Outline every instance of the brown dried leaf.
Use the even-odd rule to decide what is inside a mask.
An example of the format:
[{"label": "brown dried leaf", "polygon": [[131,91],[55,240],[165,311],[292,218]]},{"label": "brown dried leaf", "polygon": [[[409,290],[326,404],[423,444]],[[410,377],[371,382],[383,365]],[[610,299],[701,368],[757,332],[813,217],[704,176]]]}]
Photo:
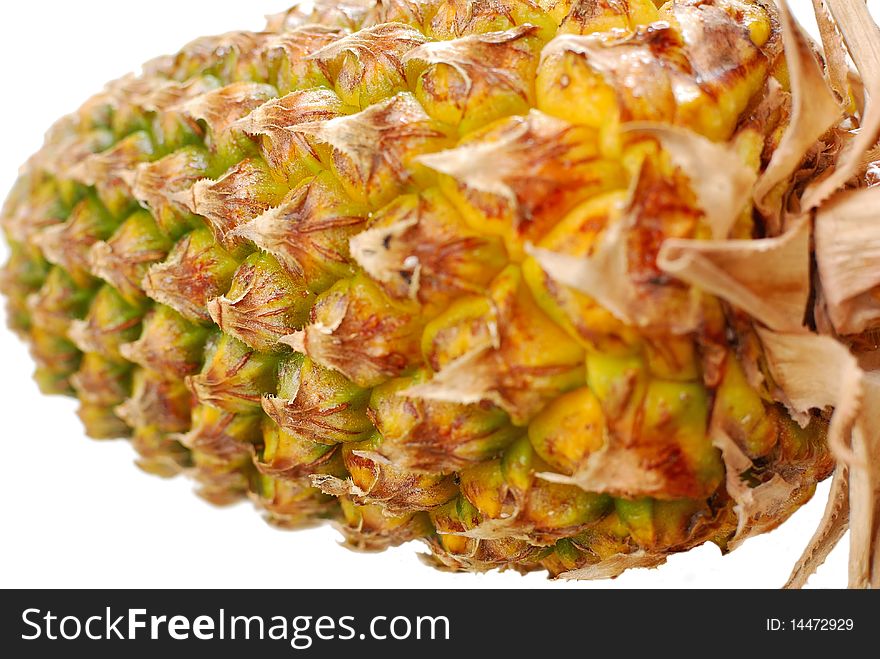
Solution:
[{"label": "brown dried leaf", "polygon": [[89,155],[65,172],[67,176],[88,186],[114,186],[128,192],[133,181],[133,170],[139,164],[152,159],[154,152],[154,148],[147,133],[142,131],[131,134],[107,150]]},{"label": "brown dried leaf", "polygon": [[369,228],[352,237],[349,244],[352,258],[393,298],[418,300],[422,303],[433,303],[439,310],[463,292],[484,293],[493,277],[505,266],[508,260],[500,239],[474,231],[461,218],[458,211],[435,189],[425,194],[402,196],[373,216]]},{"label": "brown dried leaf", "polygon": [[863,0],[825,0],[836,22],[863,82],[869,100],[860,119],[859,131],[840,156],[837,165],[827,177],[813,183],[804,194],[801,205],[805,210],[819,205],[854,176],[858,173],[866,152],[880,140],[880,30]]},{"label": "brown dried leaf", "polygon": [[199,150],[191,149],[181,149],[158,160],[138,165],[135,169],[132,187],[132,195],[140,202],[146,204],[157,217],[167,209],[176,210],[179,206],[176,200],[179,193],[204,177],[208,167],[207,154]]},{"label": "brown dried leaf", "polygon": [[353,30],[357,30],[372,7],[376,4],[374,0],[315,0],[311,1],[297,0],[289,9],[283,12],[266,16],[267,22],[265,30],[275,32],[285,32],[300,26],[314,24],[338,26]]},{"label": "brown dried leaf", "polygon": [[448,534],[479,540],[502,540],[506,538],[512,538],[524,540],[528,540],[535,529],[533,524],[519,522],[517,518],[520,512],[518,508],[513,508],[506,516],[496,519],[486,519],[472,528],[462,531]]},{"label": "brown dried leaf", "polygon": [[280,272],[245,262],[237,271],[232,290],[207,302],[207,310],[215,324],[224,332],[232,335],[261,352],[275,351],[277,339],[294,331],[302,325],[301,318],[306,315],[308,297],[298,291],[293,290],[288,279]]},{"label": "brown dried leaf", "polygon": [[651,193],[662,188],[664,183],[650,167],[643,165],[640,175],[633,180],[628,209],[620,220],[606,228],[589,256],[577,257],[527,245],[526,251],[537,260],[548,275],[559,282],[588,295],[623,322],[636,327],[661,327],[672,334],[684,334],[695,330],[701,322],[700,293],[696,289],[642,280],[637,283],[630,269],[631,247],[630,234],[638,234],[640,221],[656,214],[656,209],[650,207]]},{"label": "brown dried leaf", "polygon": [[368,198],[376,191],[383,200],[386,192],[373,190],[378,186],[388,187],[382,179],[387,176],[399,184],[406,184],[412,179],[411,162],[413,154],[446,142],[446,136],[427,114],[410,92],[401,92],[386,100],[372,105],[360,112],[323,121],[302,123],[289,129],[293,132],[307,136],[332,147],[332,158],[341,178],[360,191]]},{"label": "brown dried leaf", "polygon": [[786,518],[785,511],[791,507],[791,502],[798,490],[804,487],[804,483],[787,481],[777,472],[767,481],[752,488],[741,476],[753,467],[752,462],[737,444],[722,429],[716,429],[713,438],[713,445],[721,451],[726,471],[726,490],[736,504],[734,509],[737,515],[738,525],[735,533],[728,545],[729,549],[734,549],[750,537],[767,532],[777,527]]},{"label": "brown dried leaf", "polygon": [[245,74],[263,80],[267,74],[263,60],[267,41],[274,36],[264,32],[234,31],[217,35],[201,37],[185,45],[177,55],[172,65],[173,69],[170,73],[175,77],[187,78],[194,73],[198,74],[209,71],[216,72],[217,77],[224,80],[239,79]]},{"label": "brown dried leaf", "polygon": [[880,187],[844,191],[818,209],[815,225],[815,250],[824,297],[830,318],[836,330],[842,334],[859,334],[880,317],[880,300],[873,291],[880,283]]},{"label": "brown dried leaf", "polygon": [[280,338],[280,342],[310,357],[320,365],[339,372],[361,387],[373,387],[389,378],[399,376],[420,358],[419,342],[421,327],[416,307],[390,304],[368,277],[364,276],[341,282],[319,297],[311,311],[311,323],[299,331]]},{"label": "brown dried leaf", "polygon": [[276,83],[286,91],[312,86],[309,82],[320,82],[321,76],[314,61],[308,60],[308,56],[346,33],[345,29],[328,25],[321,25],[312,23],[284,31],[269,40],[266,50],[266,58],[271,71],[275,72]]},{"label": "brown dried leaf", "polygon": [[294,132],[312,136],[323,142],[332,146],[355,160],[370,160],[375,154],[376,144],[382,144],[388,139],[395,139],[418,136],[427,131],[426,125],[431,120],[412,95],[407,93],[400,93],[386,101],[354,115],[348,115],[325,121],[305,123],[293,127]]},{"label": "brown dried leaf", "polygon": [[206,306],[208,301],[225,293],[228,289],[234,263],[227,253],[208,243],[213,239],[198,232],[194,232],[183,237],[174,247],[165,261],[151,266],[141,283],[146,295],[156,301],[173,309],[188,319],[200,323],[211,321]]},{"label": "brown dried leaf", "polygon": [[183,432],[188,429],[190,422],[190,395],[180,380],[167,380],[153,372],[143,371],[136,375],[131,397],[114,409],[115,414],[132,428],[154,426],[162,432],[171,433]]},{"label": "brown dried leaf", "polygon": [[289,160],[300,157],[297,151],[317,157],[302,136],[290,130],[289,127],[304,123],[328,120],[343,115],[343,106],[337,95],[329,89],[318,88],[305,90],[295,91],[283,97],[271,100],[258,107],[247,116],[237,121],[234,125],[249,135],[266,137],[262,148],[265,159],[274,170],[283,171]]},{"label": "brown dried leaf", "polygon": [[823,517],[818,528],[795,566],[784,588],[789,589],[799,589],[806,585],[808,579],[824,562],[847,530],[849,522],[848,478],[845,466],[839,466],[834,475],[828,500]]},{"label": "brown dried leaf", "polygon": [[426,31],[432,37],[439,40],[448,40],[471,34],[491,31],[499,26],[503,29],[515,26],[523,13],[538,10],[538,3],[533,0],[473,0],[466,2],[455,0],[419,0],[429,6],[432,16]]},{"label": "brown dried leaf", "polygon": [[791,84],[793,105],[791,120],[765,171],[757,182],[754,191],[755,202],[765,215],[771,219],[771,228],[774,233],[780,229],[779,220],[780,208],[771,207],[768,197],[775,186],[789,178],[795,171],[807,152],[825,132],[837,122],[842,114],[842,110],[828,84],[814,55],[808,38],[792,16],[786,1],[780,0],[779,5],[779,16],[782,24],[784,46]]},{"label": "brown dried leaf", "polygon": [[88,261],[91,273],[115,286],[122,294],[137,299],[141,294],[141,283],[146,267],[162,260],[167,255],[166,250],[148,247],[139,249],[137,245],[126,245],[112,241],[99,241],[92,245],[88,253]]},{"label": "brown dried leaf", "polygon": [[828,445],[837,458],[852,465],[854,461],[852,452],[845,442],[862,408],[862,400],[864,393],[864,373],[859,367],[856,359],[843,344],[830,337],[807,333],[784,333],[755,328],[763,346],[769,371],[784,397],[783,401],[796,419],[805,420],[804,414],[811,409],[835,408],[828,431]]},{"label": "brown dried leaf", "polygon": [[51,224],[39,223],[45,227],[31,237],[32,242],[41,250],[46,260],[62,267],[76,278],[88,277],[88,258],[89,250],[101,237],[98,226],[101,222],[101,211],[97,205],[86,199],[77,204],[71,211],[67,221]]},{"label": "brown dried leaf", "polygon": [[282,189],[259,158],[244,158],[215,180],[207,179],[198,180],[193,186],[176,194],[172,198],[190,211],[203,217],[217,240],[228,248],[234,248],[242,239],[237,229],[272,208],[281,197]]},{"label": "brown dried leaf", "polygon": [[211,76],[193,78],[184,82],[164,82],[140,101],[145,111],[160,113],[166,112],[174,113],[174,109],[187,101],[198,97],[215,89],[219,83]]},{"label": "brown dried leaf", "polygon": [[360,499],[365,497],[369,494],[353,483],[350,478],[343,479],[327,474],[311,474],[310,479],[313,487],[320,489],[324,493],[336,497],[349,496]]},{"label": "brown dried leaf", "polygon": [[412,262],[411,271],[405,281],[406,291],[395,297],[416,299],[419,290],[421,267],[417,257],[408,255],[402,259],[394,257],[384,246],[396,242],[408,232],[418,226],[419,218],[417,214],[413,215],[389,226],[371,228],[357,234],[349,242],[351,256],[364,270],[388,292],[390,285],[396,282],[401,272],[406,272],[405,266]]},{"label": "brown dried leaf", "polygon": [[810,291],[810,223],[803,219],[781,237],[753,240],[702,241],[698,240],[667,239],[662,248],[657,262],[663,271],[724,299],[745,311],[768,327],[781,331],[795,331],[802,326]]},{"label": "brown dried leaf", "polygon": [[583,354],[581,346],[574,342],[536,306],[518,267],[510,266],[495,278],[486,306],[477,315],[454,322],[457,327],[449,336],[468,337],[465,341],[454,341],[451,350],[435,362],[434,348],[440,344],[433,344],[427,348],[428,360],[435,372],[430,380],[411,386],[399,395],[453,403],[469,404],[484,400],[492,402],[509,414],[514,424],[524,425],[562,390],[566,390],[580,383],[583,377]]},{"label": "brown dried leaf", "polygon": [[856,422],[852,439],[853,460],[849,463],[850,539],[849,584],[850,588],[880,588],[880,374],[875,372],[864,375],[864,399],[862,411]]},{"label": "brown dried leaf", "polygon": [[47,137],[47,144],[36,154],[32,157],[29,163],[35,169],[40,168],[58,177],[68,178],[72,176],[71,171],[76,172],[78,167],[86,158],[110,148],[113,144],[113,135],[108,131],[99,129],[84,133],[76,132],[55,142],[50,142]]},{"label": "brown dried leaf", "polygon": [[481,131],[479,139],[464,142],[453,148],[419,157],[420,162],[430,168],[454,178],[469,190],[499,197],[514,213],[516,222],[527,223],[539,213],[541,204],[554,194],[561,194],[563,185],[585,186],[584,175],[577,173],[577,166],[583,164],[584,155],[578,152],[579,129],[564,121],[533,109],[525,117],[514,117],[494,125],[492,129]]},{"label": "brown dried leaf", "polygon": [[570,580],[593,580],[615,578],[632,568],[654,568],[666,563],[667,555],[648,552],[644,550],[637,550],[630,553],[621,553],[593,564],[559,574],[556,578]]},{"label": "brown dried leaf", "polygon": [[494,362],[493,356],[495,345],[486,345],[474,349],[450,363],[438,372],[427,382],[415,385],[401,392],[400,395],[416,398],[464,404],[474,404],[488,399],[502,407],[506,402],[500,398],[495,390],[497,368]]},{"label": "brown dried leaf", "polygon": [[823,46],[827,76],[831,87],[842,101],[847,100],[849,88],[848,79],[849,68],[847,62],[847,52],[841,36],[828,10],[826,0],[812,0],[814,10]]},{"label": "brown dried leaf", "polygon": [[553,472],[541,472],[536,474],[539,478],[551,482],[577,486],[586,491],[605,493],[627,498],[647,496],[668,496],[671,486],[678,487],[678,483],[671,483],[666,464],[652,464],[635,447],[627,446],[612,434],[601,449],[590,454],[574,475],[568,476]]},{"label": "brown dried leaf", "polygon": [[364,25],[370,25],[393,22],[416,26],[420,31],[425,32],[426,21],[440,0],[377,0],[369,4],[373,5],[364,21]]},{"label": "brown dried leaf", "polygon": [[650,135],[657,138],[676,166],[680,167],[689,179],[715,239],[725,239],[748,200],[748,195],[756,180],[756,173],[745,164],[732,145],[720,144],[711,141],[693,131],[668,125],[639,122],[625,125],[624,130]]},{"label": "brown dried leaf", "polygon": [[345,463],[353,475],[344,480],[330,475],[316,474],[311,476],[313,485],[329,495],[350,497],[360,505],[380,504],[386,513],[396,514],[428,509],[449,501],[458,491],[452,476],[418,474],[398,468],[382,456],[372,451],[355,450],[345,454]]}]

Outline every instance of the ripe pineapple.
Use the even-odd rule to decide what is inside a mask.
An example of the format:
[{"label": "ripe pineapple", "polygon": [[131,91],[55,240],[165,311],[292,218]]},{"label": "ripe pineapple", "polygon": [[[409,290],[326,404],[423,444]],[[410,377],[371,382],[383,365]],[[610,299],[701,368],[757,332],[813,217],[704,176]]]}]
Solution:
[{"label": "ripe pineapple", "polygon": [[[877,235],[870,221],[879,188],[869,187],[880,126],[880,64],[869,52],[880,36],[860,0],[817,0],[824,61],[781,3],[743,0],[362,0],[303,4],[270,19],[265,31],[200,39],[114,83],[49,130],[44,148],[29,160],[1,212],[11,255],[1,276],[12,326],[30,345],[43,392],[76,395],[86,432],[97,439],[129,437],[144,470],[160,475],[190,474],[207,500],[222,505],[250,496],[271,523],[291,529],[332,521],[354,548],[376,550],[419,538],[430,548],[429,564],[449,570],[540,569],[565,578],[609,578],[711,540],[727,552],[749,536],[773,529],[811,497],[817,482],[836,474],[828,514],[789,582],[800,586],[852,520],[852,586],[880,586],[878,432],[871,417],[880,277],[857,250]],[[864,80],[846,72],[845,41]]]}]

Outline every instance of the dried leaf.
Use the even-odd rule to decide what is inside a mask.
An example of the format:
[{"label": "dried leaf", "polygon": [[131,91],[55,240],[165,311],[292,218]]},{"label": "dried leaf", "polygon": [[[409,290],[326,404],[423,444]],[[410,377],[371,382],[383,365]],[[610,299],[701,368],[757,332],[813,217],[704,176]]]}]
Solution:
[{"label": "dried leaf", "polygon": [[650,135],[657,138],[676,166],[680,167],[689,179],[714,239],[725,239],[748,201],[748,196],[756,180],[756,173],[745,164],[732,145],[715,143],[693,131],[668,125],[638,122],[625,125],[624,130]]},{"label": "dried leaf", "polygon": [[559,574],[556,578],[570,580],[591,580],[615,578],[627,570],[633,568],[655,568],[666,562],[667,557],[662,554],[648,552],[644,550],[638,550],[630,553],[622,553],[603,560],[597,563]]},{"label": "dried leaf", "polygon": [[361,387],[373,387],[389,378],[398,376],[415,363],[419,355],[420,326],[413,307],[387,304],[368,278],[359,278],[338,284],[318,298],[311,311],[311,322],[301,330],[280,338],[280,342],[308,356],[323,367],[339,372]]},{"label": "dried leaf", "polygon": [[[374,227],[361,232],[349,240],[351,256],[373,279],[382,284],[390,284],[395,281],[404,264],[394,258],[384,246],[401,237],[418,225],[419,219],[417,213],[391,226]],[[417,258],[407,282],[407,289],[405,297],[416,300],[420,282],[421,268]],[[412,258],[409,254],[406,258]]]},{"label": "dried leaf", "polygon": [[360,112],[323,121],[307,122],[289,127],[290,131],[331,147],[331,158],[342,182],[347,182],[369,199],[374,194],[380,195],[379,199],[385,199],[394,188],[388,188],[387,176],[400,185],[411,181],[413,157],[419,153],[439,148],[447,143],[447,138],[437,123],[430,118],[412,94],[408,92],[401,92],[384,101],[374,104]]},{"label": "dried leaf", "polygon": [[845,442],[862,406],[864,372],[859,367],[856,359],[843,344],[830,337],[807,333],[793,334],[779,333],[758,328],[757,332],[763,345],[768,367],[775,382],[784,396],[784,401],[794,415],[802,415],[811,409],[835,408],[828,430],[828,445],[837,458],[852,465],[854,461],[852,452]]},{"label": "dried leaf", "polygon": [[412,386],[401,392],[400,395],[408,397],[465,404],[475,404],[487,399],[500,405],[502,402],[495,391],[496,377],[496,367],[492,359],[493,345],[477,347],[447,365],[426,382]]},{"label": "dried leaf", "polygon": [[802,220],[782,236],[767,239],[714,241],[671,239],[665,241],[658,258],[658,264],[664,272],[720,297],[743,310],[768,327],[780,331],[796,331],[802,326],[810,291],[810,226],[808,221]]},{"label": "dried leaf", "polygon": [[675,487],[676,483],[671,482],[664,464],[650,464],[636,447],[628,447],[615,437],[610,436],[603,447],[589,456],[574,475],[569,476],[553,472],[539,472],[535,476],[550,482],[577,486],[586,491],[592,492],[609,493],[617,496],[629,498],[647,496],[663,497],[669,494],[670,484]]},{"label": "dried leaf", "polygon": [[849,68],[847,62],[847,53],[841,36],[828,10],[826,0],[812,0],[814,11],[822,42],[827,74],[831,87],[842,101],[847,100],[849,87],[848,80]]},{"label": "dried leaf", "polygon": [[275,206],[281,195],[281,190],[262,161],[256,158],[245,158],[215,180],[202,178],[191,187],[171,196],[173,200],[204,219],[218,241],[228,248],[233,249],[241,242],[241,235],[235,230]]},{"label": "dried leaf", "polygon": [[520,513],[520,509],[513,509],[508,516],[496,519],[487,519],[476,526],[465,531],[449,534],[480,540],[501,540],[512,538],[526,541],[531,540],[530,536],[534,531],[534,525],[520,522],[516,519]]},{"label": "dried leaf", "polygon": [[535,157],[535,139],[529,139],[531,134],[556,138],[570,128],[565,122],[533,110],[523,120],[512,122],[510,128],[496,140],[464,144],[452,149],[422,156],[419,160],[428,167],[462,181],[471,189],[503,198],[515,209],[518,204],[517,197],[509,181],[518,177]]},{"label": "dried leaf", "polygon": [[862,412],[856,422],[852,440],[853,461],[849,463],[850,539],[849,584],[850,588],[880,588],[880,373],[866,373],[864,380],[864,399]]},{"label": "dried leaf", "polygon": [[657,180],[646,164],[631,186],[629,206],[622,218],[606,228],[589,256],[574,256],[527,245],[526,252],[535,258],[550,277],[591,297],[620,320],[632,326],[662,328],[672,334],[685,334],[695,330],[701,322],[700,293],[696,289],[671,286],[666,282],[655,284],[648,282],[636,283],[630,273],[630,233],[639,230],[638,224],[642,218],[655,212],[654,208],[646,207],[645,200],[650,198],[650,191]]},{"label": "dried leaf", "polygon": [[842,192],[818,209],[815,225],[815,248],[821,283],[828,312],[835,329],[841,334],[859,334],[880,317],[880,298],[871,292],[880,284],[880,188],[868,188]]},{"label": "dried leaf", "polygon": [[317,159],[316,155],[303,137],[290,130],[289,127],[305,123],[324,121],[341,116],[343,112],[343,104],[333,91],[322,88],[295,91],[283,97],[270,100],[259,106],[249,114],[235,122],[233,126],[252,136],[263,136],[262,151],[266,162],[275,170],[281,172],[291,168],[290,161],[296,161],[306,155]]},{"label": "dried leaf", "polygon": [[861,118],[859,132],[841,155],[837,165],[827,177],[813,183],[807,190],[802,199],[802,208],[806,210],[819,205],[857,173],[863,161],[864,154],[880,140],[880,29],[873,20],[864,0],[825,0],[837,24],[866,89],[868,101]]},{"label": "dried leaf", "polygon": [[387,96],[390,90],[405,88],[406,72],[403,61],[406,54],[426,42],[426,36],[409,26],[398,23],[386,23],[370,27],[366,27],[330,42],[319,50],[307,56],[307,60],[314,60],[340,96],[346,103],[365,107]]},{"label": "dried leaf", "polygon": [[837,122],[842,114],[842,110],[827,83],[810,46],[808,38],[792,16],[785,0],[779,0],[779,5],[786,59],[791,83],[793,106],[791,120],[767,167],[755,186],[754,198],[761,211],[772,220],[774,230],[778,230],[778,220],[781,209],[772,207],[767,198],[775,186],[789,178],[795,171],[807,152],[827,130]]},{"label": "dried leaf", "polygon": [[490,232],[507,237],[508,249],[516,256],[527,240],[538,241],[575,206],[596,193],[624,186],[625,177],[619,163],[606,159],[599,150],[593,127],[575,125],[532,109],[528,114],[508,117],[472,132],[453,148],[421,156],[417,160],[424,165],[453,179],[454,189],[453,195],[488,219],[495,228]]},{"label": "dried leaf", "polygon": [[847,530],[849,521],[848,477],[845,467],[840,466],[835,473],[825,511],[819,526],[794,568],[785,586],[786,589],[799,589],[806,585],[808,579],[824,562]]},{"label": "dried leaf", "polygon": [[807,484],[799,482],[790,482],[777,473],[765,482],[753,487],[741,476],[753,468],[753,463],[732,438],[719,428],[713,432],[713,445],[721,451],[726,471],[726,488],[728,493],[735,502],[734,510],[737,514],[738,524],[735,534],[728,544],[728,549],[733,550],[750,537],[767,532],[777,527],[786,518],[785,511],[791,508],[791,501],[799,490]]},{"label": "dried leaf", "polygon": [[343,497],[352,496],[358,498],[366,497],[369,494],[354,484],[350,478],[343,479],[327,474],[312,474],[310,478],[312,486],[318,488],[324,493],[336,497]]}]

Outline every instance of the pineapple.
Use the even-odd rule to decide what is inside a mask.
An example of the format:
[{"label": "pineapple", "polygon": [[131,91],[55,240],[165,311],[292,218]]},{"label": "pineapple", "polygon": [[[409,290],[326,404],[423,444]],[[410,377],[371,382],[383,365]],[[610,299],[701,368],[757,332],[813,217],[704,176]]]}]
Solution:
[{"label": "pineapple", "polygon": [[880,64],[858,49],[851,52],[864,81],[840,69],[846,44],[878,44],[880,35],[860,0],[819,0],[825,60],[791,17],[786,4],[743,0],[361,0],[338,3],[319,0],[271,17],[265,30],[202,38],[118,81],[53,126],[41,151],[28,160],[1,213],[11,255],[1,275],[11,325],[30,346],[43,392],[75,395],[87,434],[98,439],[129,437],[144,470],[163,476],[186,472],[198,482],[200,495],[219,505],[250,497],[269,522],[288,529],[333,522],[354,549],[377,550],[419,539],[431,550],[426,562],[446,570],[541,570],[563,578],[615,577],[627,568],[659,566],[669,554],[712,541],[724,551],[781,523],[812,496],[816,484],[835,473],[829,514],[790,579],[800,586],[842,533],[840,510],[852,510],[852,586],[880,586],[878,434],[871,417],[880,277],[852,271],[861,243],[877,235],[868,151],[880,132]]}]

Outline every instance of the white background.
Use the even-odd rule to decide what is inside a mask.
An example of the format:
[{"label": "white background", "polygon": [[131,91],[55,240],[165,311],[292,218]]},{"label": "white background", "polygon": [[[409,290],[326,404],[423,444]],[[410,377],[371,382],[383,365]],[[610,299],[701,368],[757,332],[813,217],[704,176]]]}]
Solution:
[{"label": "white background", "polygon": [[[415,554],[423,548],[417,542],[379,554],[358,554],[338,546],[338,533],[330,527],[287,533],[268,527],[248,504],[217,510],[191,494],[192,484],[183,477],[168,481],[145,475],[133,465],[133,452],[125,442],[94,442],[85,438],[74,414],[74,400],[42,397],[31,379],[32,364],[24,346],[5,327],[5,318],[0,310],[0,435],[4,454],[0,488],[3,533],[0,542],[0,587],[428,587],[432,588],[779,587],[821,518],[828,483],[821,485],[815,498],[777,531],[750,540],[726,558],[711,544],[672,558],[658,570],[633,570],[613,582],[555,582],[538,573],[522,577],[513,572],[478,575],[442,573],[423,566]],[[12,186],[19,165],[40,146],[43,132],[56,118],[74,109],[109,80],[131,71],[153,56],[174,51],[194,37],[237,29],[261,29],[262,15],[286,9],[286,0],[151,0],[146,3],[81,0],[77,2],[6,2],[0,16],[0,198]],[[811,586],[840,587],[846,584],[846,540],[812,579]],[[815,32],[808,0],[791,0],[791,4],[811,32]],[[6,247],[0,244],[0,257],[6,258]]]}]

